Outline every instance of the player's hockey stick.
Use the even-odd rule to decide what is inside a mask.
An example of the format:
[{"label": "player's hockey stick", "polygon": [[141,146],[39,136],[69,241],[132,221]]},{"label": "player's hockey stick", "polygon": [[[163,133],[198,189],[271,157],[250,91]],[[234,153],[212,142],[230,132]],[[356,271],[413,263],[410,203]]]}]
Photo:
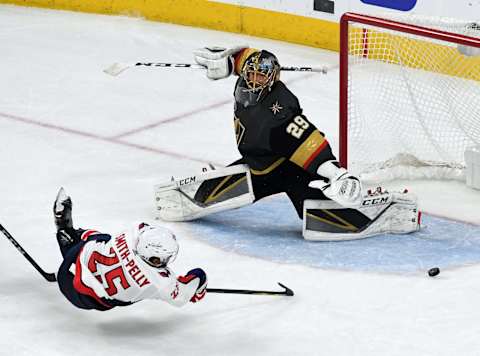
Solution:
[{"label": "player's hockey stick", "polygon": [[[175,68],[207,69],[204,66],[196,64],[182,63],[172,63],[150,62],[138,62],[129,64],[123,63],[115,63],[103,70],[106,73],[113,76],[117,76],[126,70],[133,67],[152,67]],[[324,66],[316,67],[295,67],[292,66],[288,67],[281,67],[281,71],[289,71],[312,72],[316,72],[320,73],[327,74],[328,70],[338,67],[336,66],[328,67]]]},{"label": "player's hockey stick", "polygon": [[16,248],[32,265],[47,281],[51,282],[55,282],[56,278],[54,273],[49,273],[44,271],[23,248],[6,229],[0,224],[0,230],[6,237]]},{"label": "player's hockey stick", "polygon": [[[31,264],[47,281],[52,282],[56,282],[56,277],[54,273],[49,273],[43,270],[27,252],[23,248],[7,230],[0,223],[0,230],[4,235],[16,248]],[[293,296],[294,294],[292,290],[281,283],[277,283],[286,290],[282,291],[270,291],[248,290],[224,289],[207,288],[207,292],[212,293],[237,294],[265,295],[278,295]]]},{"label": "player's hockey stick", "polygon": [[288,296],[292,296],[295,294],[294,293],[291,289],[280,283],[278,283],[281,287],[285,289],[284,291],[269,291],[249,290],[227,289],[223,289],[207,288],[207,293],[214,293],[235,294],[239,294],[262,295],[273,295]]}]

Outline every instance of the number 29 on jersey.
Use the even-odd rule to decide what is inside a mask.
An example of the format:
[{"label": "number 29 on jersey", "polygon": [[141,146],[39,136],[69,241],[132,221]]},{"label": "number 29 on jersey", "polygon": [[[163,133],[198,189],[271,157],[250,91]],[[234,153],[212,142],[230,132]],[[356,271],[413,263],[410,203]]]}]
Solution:
[{"label": "number 29 on jersey", "polygon": [[300,116],[296,116],[293,121],[286,128],[286,132],[298,139],[300,139],[304,132],[309,126],[309,124],[304,118]]}]

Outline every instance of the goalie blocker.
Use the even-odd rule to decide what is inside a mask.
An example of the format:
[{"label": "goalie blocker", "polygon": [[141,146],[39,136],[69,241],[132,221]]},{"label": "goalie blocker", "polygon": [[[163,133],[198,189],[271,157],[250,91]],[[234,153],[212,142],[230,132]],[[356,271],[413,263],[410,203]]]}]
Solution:
[{"label": "goalie blocker", "polygon": [[[155,186],[155,194],[156,214],[158,218],[167,221],[186,221],[193,220],[214,213],[241,207],[250,204],[254,201],[254,197],[249,168],[246,164],[233,166],[214,170],[191,176],[175,179],[173,176],[171,181],[161,184]],[[213,184],[207,185],[213,188],[207,190],[199,189],[201,184],[207,181]]]}]

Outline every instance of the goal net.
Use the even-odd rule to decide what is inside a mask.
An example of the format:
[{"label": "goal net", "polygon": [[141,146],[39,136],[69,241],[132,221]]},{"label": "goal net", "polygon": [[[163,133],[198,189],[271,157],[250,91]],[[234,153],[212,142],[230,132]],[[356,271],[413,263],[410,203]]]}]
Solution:
[{"label": "goal net", "polygon": [[375,180],[424,177],[435,178],[463,178],[465,165],[464,151],[467,147],[480,144],[480,24],[443,18],[431,18],[408,15],[394,18],[390,15],[380,18],[348,13],[341,18],[340,85],[340,162],[353,173]]}]

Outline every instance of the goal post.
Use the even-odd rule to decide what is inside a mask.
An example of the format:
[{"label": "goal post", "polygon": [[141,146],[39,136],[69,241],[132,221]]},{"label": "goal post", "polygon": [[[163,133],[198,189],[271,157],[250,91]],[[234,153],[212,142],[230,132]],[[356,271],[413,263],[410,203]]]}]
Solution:
[{"label": "goal post", "polygon": [[340,88],[339,155],[340,163],[356,174],[369,173],[401,166],[404,173],[414,166],[429,169],[433,178],[446,178],[434,172],[439,167],[453,170],[455,175],[465,167],[464,153],[467,147],[480,144],[480,27],[477,23],[443,18],[432,18],[410,15],[399,18],[376,17],[346,12],[340,19]]}]

